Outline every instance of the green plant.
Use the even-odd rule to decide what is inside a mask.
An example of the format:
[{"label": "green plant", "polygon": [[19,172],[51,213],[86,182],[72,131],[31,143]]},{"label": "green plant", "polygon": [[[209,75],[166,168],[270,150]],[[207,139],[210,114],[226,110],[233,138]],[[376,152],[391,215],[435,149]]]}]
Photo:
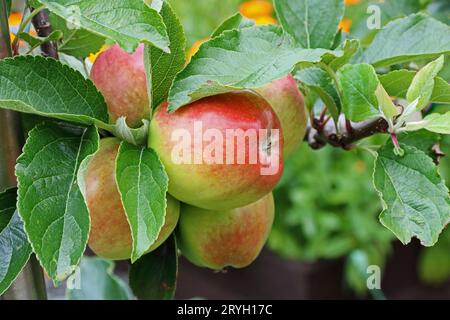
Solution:
[{"label": "green plant", "polygon": [[[24,24],[33,23],[39,37],[17,36],[28,43],[30,54],[11,56],[6,10],[2,9],[0,59],[0,108],[33,115],[36,125],[27,134],[27,140],[15,168],[18,186],[3,193],[0,203],[1,229],[0,289],[1,294],[10,286],[33,252],[50,278],[57,284],[76,272],[87,243],[91,226],[89,207],[86,200],[86,168],[101,146],[100,139],[114,136],[121,140],[115,161],[117,187],[131,234],[131,265],[132,287],[136,296],[144,298],[173,298],[177,269],[177,248],[175,238],[169,237],[156,251],[146,253],[157,240],[165,220],[168,191],[177,198],[202,207],[229,209],[255,201],[269,193],[278,181],[283,162],[272,176],[259,175],[233,164],[219,178],[206,170],[183,165],[189,172],[174,169],[162,141],[170,143],[161,118],[168,122],[178,118],[183,128],[188,126],[183,114],[194,114],[190,121],[202,118],[212,130],[229,124],[234,130],[242,127],[227,118],[225,110],[237,117],[248,116],[244,127],[256,129],[279,129],[278,120],[268,102],[250,92],[292,74],[303,92],[310,119],[306,136],[307,144],[315,150],[328,146],[344,150],[364,149],[375,156],[373,182],[382,204],[381,223],[406,245],[416,236],[424,246],[433,246],[450,220],[450,201],[447,187],[438,169],[439,143],[442,136],[450,134],[450,84],[440,76],[445,76],[445,56],[450,53],[450,26],[423,12],[415,13],[425,5],[405,11],[406,2],[396,2],[401,10],[387,23],[382,19],[381,28],[360,40],[337,31],[345,10],[343,0],[274,0],[279,25],[258,26],[236,14],[222,23],[186,65],[184,56],[186,39],[180,22],[167,1],[155,0],[149,5],[140,0],[82,0],[75,2],[68,0],[34,0],[27,3],[33,11],[31,19],[24,19]],[[130,127],[123,116],[111,122],[105,98],[87,77],[86,56],[106,42],[116,44],[129,54],[143,44],[143,63],[146,75],[150,120],[143,119],[141,127]],[[273,139],[262,139],[258,155],[278,160]],[[345,241],[328,247],[330,255],[361,247],[349,245]],[[369,222],[355,238],[360,240],[377,228]],[[324,219],[331,227],[341,221],[328,213]],[[366,140],[377,133],[385,137],[369,146]],[[314,162],[297,175],[299,179],[315,166]],[[217,120],[217,124],[208,123],[209,115]],[[2,8],[6,8],[6,0],[0,0]],[[237,113],[233,99],[239,100]],[[439,111],[432,104],[444,105]],[[357,253],[354,261],[362,261]],[[220,180],[220,185],[209,185]]]},{"label": "green plant", "polygon": [[[393,235],[379,223],[377,217],[381,209],[376,193],[372,186],[373,158],[370,153],[361,149],[350,152],[337,149],[325,148],[319,151],[313,151],[305,144],[286,162],[283,178],[274,192],[276,208],[275,222],[268,243],[271,249],[286,258],[310,262],[343,257],[350,257],[355,252],[367,257],[367,265],[383,266],[391,247]],[[367,292],[365,267],[363,273],[354,263],[360,260],[349,259],[346,268],[346,283],[362,295]],[[382,143],[382,137],[373,137],[370,143]]]}]

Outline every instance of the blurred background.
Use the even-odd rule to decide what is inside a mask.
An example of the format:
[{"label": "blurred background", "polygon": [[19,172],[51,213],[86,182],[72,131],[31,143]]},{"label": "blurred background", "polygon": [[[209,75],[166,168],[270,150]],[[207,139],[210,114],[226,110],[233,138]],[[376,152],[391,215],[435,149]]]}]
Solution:
[{"label": "blurred background", "polygon": [[[294,156],[287,160],[282,181],[275,191],[276,205],[276,220],[266,248],[253,265],[245,269],[217,273],[196,267],[181,258],[178,283],[177,298],[233,299],[339,299],[343,298],[404,299],[450,299],[450,229],[445,230],[436,246],[432,248],[422,248],[417,240],[404,247],[378,220],[381,204],[372,184],[374,156],[362,148],[347,152],[329,147],[319,151],[314,151],[303,145]],[[188,41],[186,51],[187,56],[191,57],[221,22],[238,11],[258,24],[278,23],[270,0],[169,0],[184,25]],[[450,25],[450,1],[404,0],[371,1],[357,0],[345,0],[346,14],[340,25],[343,38],[358,38],[367,45],[377,32],[366,29],[367,9],[370,4],[377,4],[381,7],[383,24],[393,19],[423,10]],[[367,268],[370,264],[381,267],[382,290],[367,290]],[[15,1],[10,19],[13,34],[21,20],[22,1]],[[450,156],[442,160],[439,170],[450,183]],[[49,281],[49,298],[60,299],[65,296],[64,285],[55,290]],[[126,280],[127,263],[116,263],[116,273],[125,286]],[[450,64],[448,60],[441,76],[450,82]],[[450,138],[442,142],[441,149],[450,155]],[[365,141],[364,145],[378,144],[384,137],[375,137],[370,141]],[[92,63],[98,53],[93,52],[89,58]],[[432,106],[438,109],[444,106]]]}]

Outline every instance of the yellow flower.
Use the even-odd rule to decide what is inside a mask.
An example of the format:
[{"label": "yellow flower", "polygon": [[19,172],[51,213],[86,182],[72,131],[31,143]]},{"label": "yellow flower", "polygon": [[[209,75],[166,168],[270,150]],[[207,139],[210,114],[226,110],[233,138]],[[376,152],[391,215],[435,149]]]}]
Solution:
[{"label": "yellow flower", "polygon": [[252,0],[244,3],[240,6],[240,11],[242,15],[248,18],[255,19],[265,16],[271,16],[273,12],[273,7],[271,3],[269,1],[265,0]]},{"label": "yellow flower", "polygon": [[346,33],[350,32],[350,29],[352,24],[352,20],[343,18],[345,19],[342,19],[339,25],[339,29]]},{"label": "yellow flower", "polygon": [[206,37],[205,39],[201,39],[195,42],[189,50],[188,49],[187,56],[187,60],[190,61],[192,57],[193,56],[197,53],[200,48],[201,45],[208,40]]},{"label": "yellow flower", "polygon": [[107,45],[103,45],[99,51],[95,53],[91,53],[88,57],[89,60],[93,63],[101,52],[105,51],[109,46]]},{"label": "yellow flower", "polygon": [[360,0],[344,0],[344,4],[347,6],[350,6],[359,4],[362,1]]},{"label": "yellow flower", "polygon": [[277,20],[275,19],[271,16],[262,16],[255,19],[256,26],[257,25],[262,25],[273,24],[277,24]]}]

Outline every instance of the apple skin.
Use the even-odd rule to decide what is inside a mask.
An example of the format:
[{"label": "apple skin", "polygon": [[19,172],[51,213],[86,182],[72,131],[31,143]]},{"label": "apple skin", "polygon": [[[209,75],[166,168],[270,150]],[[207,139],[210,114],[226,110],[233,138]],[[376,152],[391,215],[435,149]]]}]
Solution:
[{"label": "apple skin", "polygon": [[[174,112],[169,114],[167,110],[167,103],[162,104],[155,112],[150,127],[149,144],[158,154],[164,165],[169,178],[169,193],[176,198],[185,203],[205,209],[218,210],[225,210],[241,207],[254,202],[270,192],[275,186],[281,177],[283,168],[282,151],[282,133],[278,118],[267,101],[257,94],[249,91],[243,91],[217,95],[201,99],[181,108]],[[239,164],[235,160],[234,164],[218,163],[209,164],[181,163],[175,163],[172,158],[172,150],[179,141],[171,139],[172,132],[180,128],[189,131],[190,135],[194,137],[194,121],[202,122],[204,132],[208,129],[217,129],[226,138],[226,129],[257,129],[279,129],[279,153],[272,153],[271,159],[279,166],[273,165],[273,174],[261,175],[261,168],[269,167],[259,161],[251,165],[250,161]],[[194,148],[194,143],[190,143],[189,147],[193,156],[198,149]],[[245,159],[249,159],[249,148],[247,143]],[[226,143],[223,147],[223,155],[226,155]],[[237,142],[235,148],[235,155],[239,152]],[[211,143],[203,141],[203,148]]]},{"label": "apple skin", "polygon": [[228,267],[241,268],[248,266],[256,259],[263,247],[269,235],[274,219],[274,202],[272,192],[258,201],[247,206],[226,211],[213,211],[182,204],[179,224],[177,230],[177,239],[181,252],[189,261],[198,266],[218,270]]},{"label": "apple skin", "polygon": [[114,122],[120,117],[126,117],[128,125],[132,127],[139,127],[142,123],[142,119],[150,119],[150,108],[147,90],[147,86],[145,70],[143,59],[144,49],[144,45],[141,43],[134,53],[130,54],[121,49],[118,45],[114,45],[99,54],[92,67],[90,77],[97,88],[102,94],[106,101],[111,121]]},{"label": "apple skin", "polygon": [[[132,240],[130,227],[122,204],[120,194],[116,185],[115,174],[115,160],[117,156],[120,141],[115,138],[101,139],[99,151],[94,156],[89,164],[85,177],[87,206],[89,210],[91,222],[91,227],[88,244],[92,251],[97,255],[104,258],[115,260],[122,260],[131,258],[132,246]],[[165,222],[155,243],[151,246],[147,252],[153,251],[166,240],[173,231],[178,222],[180,205],[178,201],[169,195],[167,195],[167,204]]]},{"label": "apple skin", "polygon": [[306,112],[304,104],[304,98],[294,78],[289,74],[288,76],[272,82],[262,87],[254,90],[263,96],[271,105],[280,120],[283,131],[284,144],[283,151],[284,158],[287,159],[300,145],[304,138],[306,132],[307,122]]}]

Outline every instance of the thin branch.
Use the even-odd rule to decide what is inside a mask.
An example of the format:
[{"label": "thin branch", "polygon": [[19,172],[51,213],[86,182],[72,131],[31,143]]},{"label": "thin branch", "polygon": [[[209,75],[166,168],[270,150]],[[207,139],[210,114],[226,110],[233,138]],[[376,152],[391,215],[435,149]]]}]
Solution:
[{"label": "thin branch", "polygon": [[[0,109],[0,190],[16,184],[16,179],[14,171],[16,160],[20,153],[23,142],[23,131],[21,125],[21,119],[19,114],[10,110],[6,110]],[[33,254],[21,272],[6,292],[0,298],[1,299],[27,300],[36,299],[46,299],[46,295],[45,282],[42,270],[36,258]],[[9,33],[8,17],[6,13],[6,0],[0,0],[0,59],[12,56],[11,43]]]},{"label": "thin branch", "polygon": [[2,0],[0,0],[0,59],[1,59],[12,56],[11,43],[10,35],[9,31],[8,18],[7,14],[6,1]]},{"label": "thin branch", "polygon": [[[38,37],[47,37],[53,32],[52,27],[49,21],[48,12],[46,9],[40,11],[33,17],[32,21],[33,25],[36,30]],[[57,45],[55,41],[46,41],[41,46],[42,55],[46,57],[51,57],[55,59],[59,59],[58,54]]]},{"label": "thin branch", "polygon": [[319,123],[320,119],[315,119],[315,124],[311,127],[309,127],[305,139],[312,149],[319,149],[324,147],[328,144],[329,145],[347,150],[353,149],[355,142],[379,133],[388,133],[388,124],[386,120],[382,118],[376,118],[378,119],[357,123],[353,123],[343,119],[340,120],[338,124],[339,127],[336,131],[336,125],[332,122],[328,122],[323,126]]}]

